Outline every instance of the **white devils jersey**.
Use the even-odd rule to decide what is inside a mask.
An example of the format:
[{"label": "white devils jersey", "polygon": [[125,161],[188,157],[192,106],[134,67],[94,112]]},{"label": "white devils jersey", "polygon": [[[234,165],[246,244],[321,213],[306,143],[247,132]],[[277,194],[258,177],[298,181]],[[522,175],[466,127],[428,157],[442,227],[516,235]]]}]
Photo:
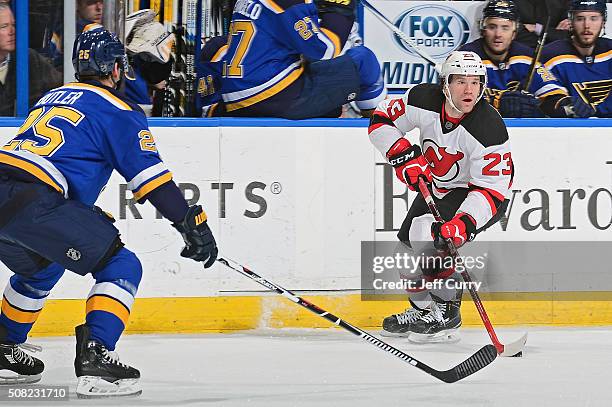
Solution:
[{"label": "white devils jersey", "polygon": [[507,130],[503,121],[495,109],[484,100],[478,102],[472,112],[464,116],[458,123],[450,120],[444,112],[445,98],[439,86],[430,84],[421,84],[412,88],[400,99],[387,99],[379,104],[372,117],[369,129],[370,140],[388,161],[387,153],[396,142],[408,132],[416,128],[420,129],[420,143],[422,151],[432,171],[435,197],[442,198],[451,190],[464,187],[469,190],[466,198],[457,211],[469,214],[477,221],[477,228],[483,227],[496,213],[501,204],[508,195],[514,172]]}]

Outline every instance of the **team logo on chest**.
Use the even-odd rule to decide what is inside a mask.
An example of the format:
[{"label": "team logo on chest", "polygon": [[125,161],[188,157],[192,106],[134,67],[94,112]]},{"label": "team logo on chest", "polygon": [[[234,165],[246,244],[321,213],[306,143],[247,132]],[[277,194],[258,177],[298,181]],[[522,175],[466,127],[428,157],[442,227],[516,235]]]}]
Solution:
[{"label": "team logo on chest", "polygon": [[606,100],[612,91],[612,80],[600,80],[598,81],[594,81],[578,83],[572,83],[575,89],[586,103],[590,104],[594,108]]},{"label": "team logo on chest", "polygon": [[423,142],[423,149],[425,157],[429,163],[432,173],[435,179],[446,182],[455,179],[459,173],[459,161],[465,156],[461,151],[457,151],[454,153],[449,152],[447,147],[441,147],[434,141],[430,139],[425,139]]}]

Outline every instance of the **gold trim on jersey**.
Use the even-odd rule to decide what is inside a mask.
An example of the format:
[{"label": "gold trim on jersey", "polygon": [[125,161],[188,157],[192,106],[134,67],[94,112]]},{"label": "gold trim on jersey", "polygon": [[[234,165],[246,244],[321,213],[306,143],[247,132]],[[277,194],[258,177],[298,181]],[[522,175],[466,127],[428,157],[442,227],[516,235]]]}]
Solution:
[{"label": "gold trim on jersey", "polygon": [[557,87],[557,88],[537,96],[538,98],[542,98],[549,97],[549,96],[557,94],[567,96],[568,94],[565,90]]},{"label": "gold trim on jersey", "polygon": [[334,52],[333,57],[337,57],[340,53],[342,49],[340,39],[338,35],[332,31],[326,28],[320,27],[321,31],[330,39],[333,44],[334,48]]},{"label": "gold trim on jersey", "polygon": [[550,70],[552,68],[560,63],[567,62],[579,63],[583,62],[580,58],[574,55],[563,54],[554,57],[549,60],[544,64],[546,68]]},{"label": "gold trim on jersey", "polygon": [[[277,14],[283,13],[286,10],[273,0],[260,0],[261,4],[265,7]],[[304,4],[309,4],[313,2],[313,0],[304,0]]]},{"label": "gold trim on jersey", "polygon": [[172,180],[172,172],[168,172],[152,180],[147,183],[142,185],[137,191],[133,192],[134,199],[139,200],[150,192],[162,185]]},{"label": "gold trim on jersey", "polygon": [[270,10],[277,14],[283,13],[285,10],[281,7],[273,0],[260,0],[261,4],[263,5]]},{"label": "gold trim on jersey", "polygon": [[[101,24],[97,23],[92,23],[85,25],[83,28],[82,33],[99,28],[103,28],[103,26]],[[79,32],[78,34],[80,34]]]},{"label": "gold trim on jersey", "polygon": [[44,183],[50,186],[64,196],[66,195],[63,186],[55,180],[49,175],[35,164],[20,157],[8,154],[0,151],[0,162],[20,169],[34,176]]},{"label": "gold trim on jersey", "polygon": [[207,111],[205,115],[205,117],[213,117],[214,112],[218,106],[219,104],[220,103],[215,103],[211,105],[210,105],[208,110]]},{"label": "gold trim on jersey", "polygon": [[114,95],[106,89],[96,86],[84,83],[78,82],[72,82],[54,90],[54,91],[63,89],[68,88],[81,88],[89,90],[95,93],[104,98],[111,103],[122,110],[126,110],[131,111],[133,110],[128,104],[118,97]]},{"label": "gold trim on jersey", "polygon": [[594,62],[599,62],[612,58],[612,50],[610,50],[603,53],[596,55],[594,59],[596,61]]},{"label": "gold trim on jersey", "polygon": [[286,88],[301,76],[304,70],[304,66],[300,66],[283,79],[268,89],[246,99],[232,103],[227,103],[225,106],[227,112],[236,110],[247,107],[271,97],[275,95]]},{"label": "gold trim on jersey", "polygon": [[[533,58],[526,56],[517,55],[517,56],[510,57],[507,62],[504,62],[505,66],[506,67],[502,69],[506,69],[511,65],[519,63],[530,64],[531,64]],[[488,59],[481,60],[485,66],[494,70],[500,70],[500,68],[495,63]]]},{"label": "gold trim on jersey", "polygon": [[[583,59],[575,55],[567,54],[563,54],[554,57],[545,63],[546,68],[550,69],[562,63],[586,63]],[[596,55],[593,58],[594,63],[600,63],[612,58],[612,50]]]}]

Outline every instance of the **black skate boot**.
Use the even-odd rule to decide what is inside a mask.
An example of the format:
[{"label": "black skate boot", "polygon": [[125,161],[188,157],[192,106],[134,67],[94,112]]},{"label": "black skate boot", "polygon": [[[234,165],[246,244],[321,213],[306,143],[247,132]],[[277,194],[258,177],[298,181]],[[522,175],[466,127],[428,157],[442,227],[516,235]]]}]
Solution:
[{"label": "black skate boot", "polygon": [[410,325],[420,318],[424,314],[424,310],[418,307],[410,300],[409,300],[411,307],[407,308],[404,312],[386,317],[383,321],[383,330],[381,333],[382,336],[391,337],[407,337],[410,333]]},{"label": "black skate boot", "polygon": [[43,349],[35,345],[22,344],[0,343],[0,385],[35,383],[41,380],[41,374],[44,369],[44,363],[40,360],[24,352],[22,349],[33,351],[39,351]]},{"label": "black skate boot", "polygon": [[136,369],[120,362],[116,353],[108,351],[101,343],[89,339],[89,328],[85,325],[80,325],[75,328],[77,343],[76,347],[75,370],[78,380],[76,393],[79,398],[93,398],[127,396],[135,396],[143,393],[138,382],[141,373]]},{"label": "black skate boot", "polygon": [[461,319],[460,310],[461,300],[444,301],[434,295],[431,295],[433,301],[431,305],[431,309],[427,312],[411,325],[411,333],[408,339],[412,342],[421,343],[450,342],[457,342],[459,338],[456,332],[461,325]]}]

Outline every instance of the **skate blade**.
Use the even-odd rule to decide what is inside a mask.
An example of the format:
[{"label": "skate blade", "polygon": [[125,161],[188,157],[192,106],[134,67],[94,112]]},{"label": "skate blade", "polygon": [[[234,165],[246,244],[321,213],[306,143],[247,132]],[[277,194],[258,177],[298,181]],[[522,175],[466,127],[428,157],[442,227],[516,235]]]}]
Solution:
[{"label": "skate blade", "polygon": [[410,333],[409,331],[401,333],[396,333],[387,331],[383,329],[384,330],[380,331],[380,335],[384,337],[409,337]]},{"label": "skate blade", "polygon": [[412,333],[407,339],[412,343],[418,344],[439,343],[455,343],[459,342],[461,338],[459,332],[455,329],[450,329],[439,332],[435,334],[424,334]]},{"label": "skate blade", "polygon": [[140,379],[121,379],[114,382],[109,382],[100,377],[94,376],[82,376],[78,378],[76,393],[78,398],[84,398],[88,399],[97,398],[126,397],[133,397],[138,396],[142,393],[142,389],[138,381]]},{"label": "skate blade", "polygon": [[0,370],[0,385],[28,384],[36,383],[41,380],[41,374],[35,375],[21,375],[11,371],[7,370]]}]

